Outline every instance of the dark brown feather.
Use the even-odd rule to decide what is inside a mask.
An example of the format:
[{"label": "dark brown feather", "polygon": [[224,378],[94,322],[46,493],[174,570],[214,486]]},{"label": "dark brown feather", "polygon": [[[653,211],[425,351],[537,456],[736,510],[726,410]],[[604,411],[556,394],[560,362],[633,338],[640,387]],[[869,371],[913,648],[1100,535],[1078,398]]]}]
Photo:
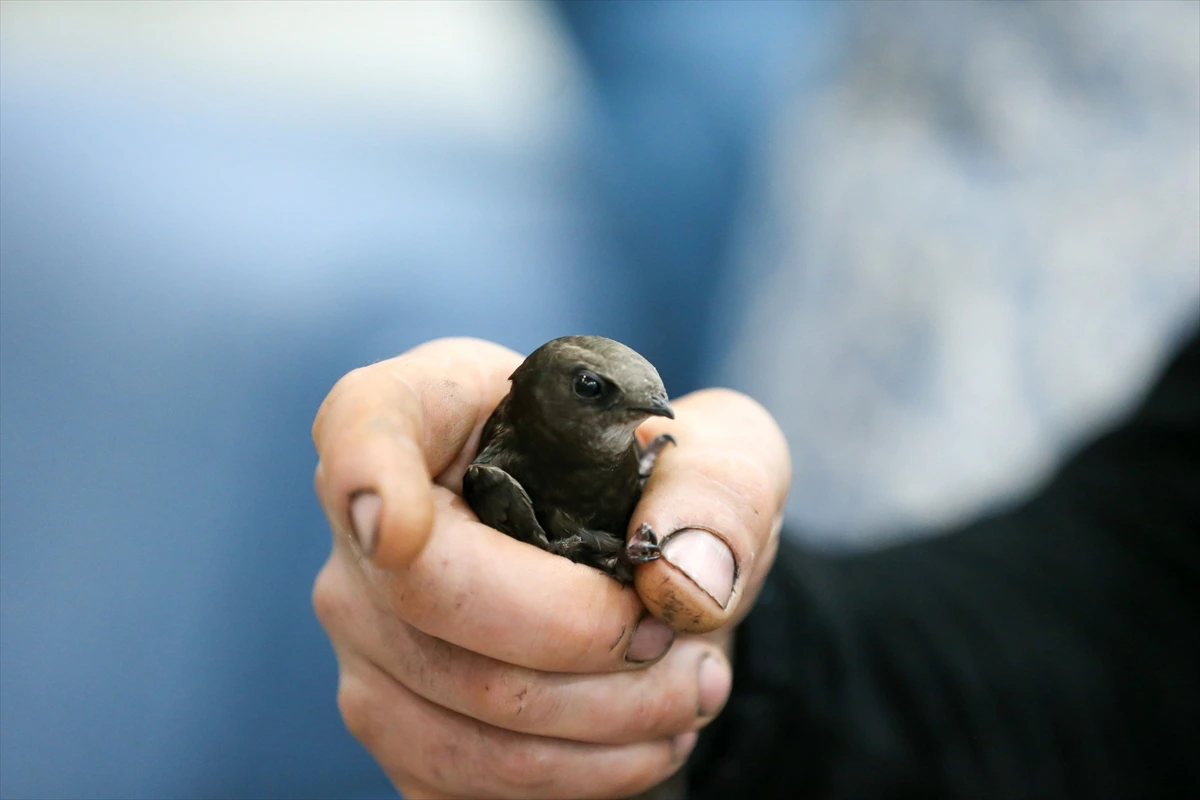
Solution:
[{"label": "dark brown feather", "polygon": [[[644,358],[619,343],[597,337],[566,337],[546,344],[532,354],[512,376],[512,388],[484,424],[478,455],[464,478],[464,496],[481,521],[517,539],[599,569],[626,583],[632,581],[634,563],[652,559],[657,551],[633,557],[626,551],[626,531],[655,458],[671,437],[662,437],[644,451],[633,434],[638,423],[652,414],[672,415],[658,374]],[[573,379],[583,370],[600,379],[610,396],[584,398],[573,391]]]}]

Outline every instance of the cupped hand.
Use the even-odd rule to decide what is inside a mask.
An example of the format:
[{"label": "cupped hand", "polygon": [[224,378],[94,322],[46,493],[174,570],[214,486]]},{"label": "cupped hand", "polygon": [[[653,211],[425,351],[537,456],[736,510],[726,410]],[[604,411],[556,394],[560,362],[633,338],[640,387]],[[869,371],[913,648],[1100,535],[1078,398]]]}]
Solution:
[{"label": "cupped hand", "polygon": [[665,559],[639,567],[635,592],[598,571],[517,541],[479,523],[459,495],[463,473],[475,454],[483,422],[508,389],[508,376],[522,359],[510,350],[473,339],[433,341],[397,358],[357,370],[339,380],[317,414],[312,432],[319,456],[315,486],[334,533],[334,547],[314,586],[314,605],[336,651],[340,669],[338,703],[346,723],[406,797],[619,797],[636,793],[665,779],[685,761],[697,734],[723,705],[732,682],[727,647],[734,623],[747,612],[774,557],[790,465],[782,436],[767,412],[746,397],[723,389],[701,392],[673,401],[677,419],[648,421],[638,433],[646,438],[670,431],[680,444],[662,454],[629,529],[647,521],[662,537]]}]

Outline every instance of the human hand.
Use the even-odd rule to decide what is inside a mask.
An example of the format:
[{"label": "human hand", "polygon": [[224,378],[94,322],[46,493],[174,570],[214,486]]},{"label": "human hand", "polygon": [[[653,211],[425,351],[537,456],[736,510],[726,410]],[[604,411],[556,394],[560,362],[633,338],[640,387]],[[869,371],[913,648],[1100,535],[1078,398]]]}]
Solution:
[{"label": "human hand", "polygon": [[347,726],[373,754],[407,797],[607,797],[633,794],[663,780],[680,766],[695,742],[695,731],[711,720],[724,702],[732,679],[726,648],[733,624],[748,610],[774,555],[790,463],[782,436],[766,412],[742,395],[717,389],[675,400],[676,420],[652,420],[639,434],[673,433],[680,444],[663,454],[630,526],[648,522],[663,535],[666,559],[639,567],[637,590],[654,595],[649,605],[677,628],[712,633],[679,637],[644,610],[638,595],[597,571],[531,547],[478,523],[458,494],[486,417],[508,390],[507,377],[522,359],[511,351],[475,340],[441,340],[345,376],[319,410],[313,433],[320,458],[315,484],[334,533],[334,548],[314,587],[314,606],[334,645],[342,673],[337,698]]}]

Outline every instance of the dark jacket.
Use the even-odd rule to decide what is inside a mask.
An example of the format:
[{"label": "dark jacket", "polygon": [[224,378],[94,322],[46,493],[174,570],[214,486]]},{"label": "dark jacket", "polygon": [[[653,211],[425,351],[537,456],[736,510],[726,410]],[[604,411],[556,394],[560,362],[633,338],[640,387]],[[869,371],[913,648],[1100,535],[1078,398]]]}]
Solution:
[{"label": "dark jacket", "polygon": [[757,606],[738,633],[733,693],[724,712],[703,735],[691,763],[690,798],[1138,798],[1197,796],[1200,791],[1200,339],[1192,338],[1180,352],[1136,412],[1118,428],[1092,442],[1067,461],[1039,494],[1020,505],[944,535],[855,556],[833,557],[785,543]]}]

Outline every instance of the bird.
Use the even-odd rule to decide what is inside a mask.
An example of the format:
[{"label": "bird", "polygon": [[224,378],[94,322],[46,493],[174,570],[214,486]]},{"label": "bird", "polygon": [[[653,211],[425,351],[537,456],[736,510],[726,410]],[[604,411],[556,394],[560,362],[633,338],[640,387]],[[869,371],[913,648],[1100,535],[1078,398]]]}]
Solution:
[{"label": "bird", "polygon": [[627,585],[633,582],[634,567],[662,557],[657,537],[649,524],[642,524],[627,543],[625,534],[638,500],[662,450],[677,442],[671,434],[661,434],[643,448],[634,432],[650,416],[675,417],[657,369],[636,351],[614,340],[598,336],[567,336],[554,339],[535,349],[510,376],[510,389],[484,424],[477,455],[464,474],[463,496],[480,521],[514,538],[582,564],[589,565]]}]

